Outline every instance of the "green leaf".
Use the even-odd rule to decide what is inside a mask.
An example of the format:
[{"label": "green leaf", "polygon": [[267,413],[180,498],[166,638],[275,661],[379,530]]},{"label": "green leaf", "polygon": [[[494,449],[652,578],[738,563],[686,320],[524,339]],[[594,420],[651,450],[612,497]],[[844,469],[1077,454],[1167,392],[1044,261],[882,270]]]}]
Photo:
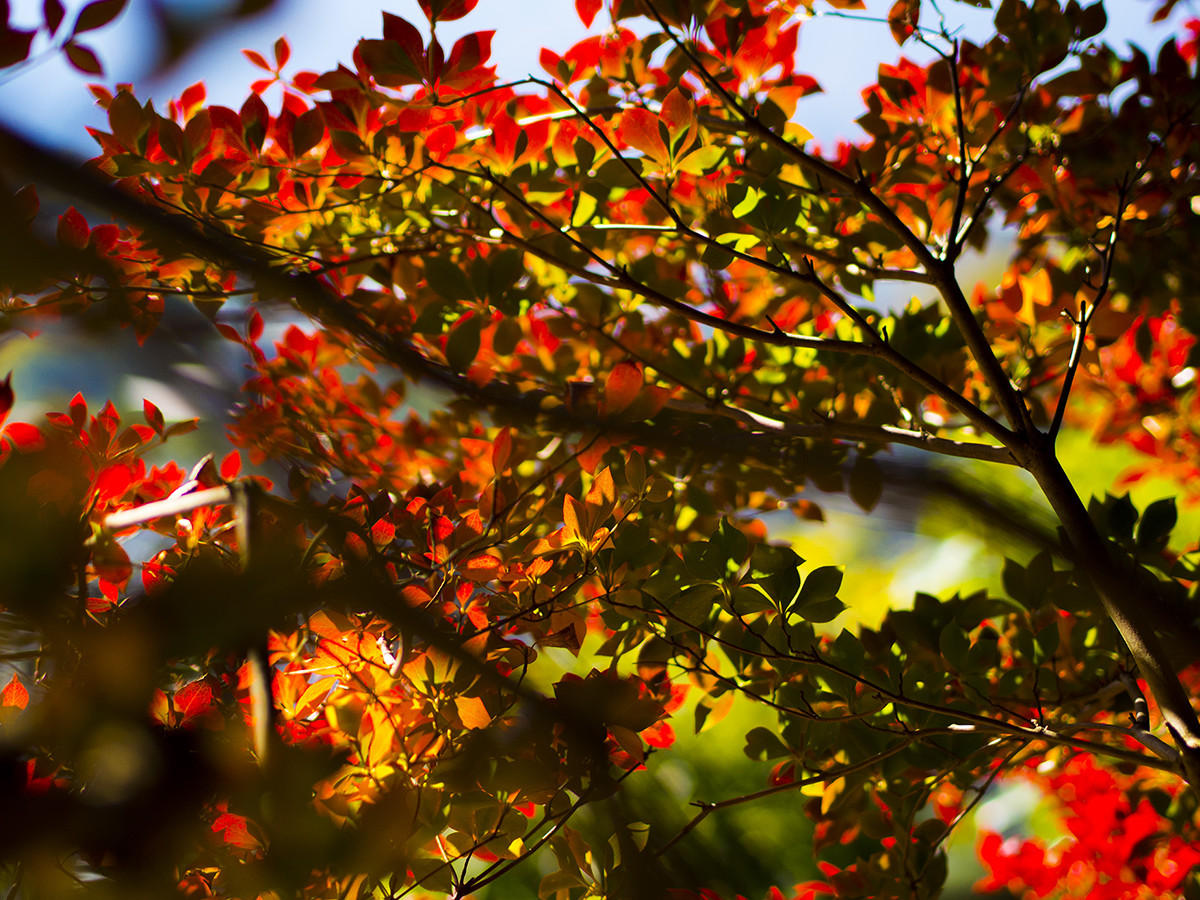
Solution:
[{"label": "green leaf", "polygon": [[792,549],[759,544],[752,552],[749,575],[767,594],[775,603],[780,612],[786,612],[791,606],[799,590],[801,581],[798,568],[803,561]]},{"label": "green leaf", "polygon": [[490,254],[488,258],[488,267],[487,287],[489,299],[494,302],[502,295],[513,287],[521,277],[524,267],[524,254],[521,250],[505,249]]},{"label": "green leaf", "polygon": [[471,365],[479,351],[482,321],[479,316],[473,315],[468,318],[460,318],[448,338],[445,351],[447,362],[454,371],[464,373]]},{"label": "green leaf", "polygon": [[797,612],[804,616],[803,609],[807,606],[825,602],[836,597],[843,580],[843,573],[837,566],[823,566],[815,569],[806,577],[796,602]]},{"label": "green leaf", "polygon": [[1137,526],[1137,544],[1141,549],[1157,549],[1165,545],[1176,524],[1178,518],[1175,500],[1172,496],[1153,502],[1145,509]]},{"label": "green leaf", "polygon": [[445,299],[455,301],[472,299],[475,295],[466,273],[458,266],[441,257],[430,257],[425,260],[424,269],[427,282],[430,288]]},{"label": "green leaf", "polygon": [[966,630],[955,622],[951,622],[942,629],[939,638],[939,649],[942,655],[949,664],[957,670],[962,670],[970,647],[970,642]]},{"label": "green leaf", "polygon": [[721,589],[717,585],[705,584],[691,587],[685,591],[669,604],[670,611],[676,616],[690,623],[701,623],[708,617],[721,593]]},{"label": "green leaf", "polygon": [[716,581],[722,579],[725,575],[725,556],[720,546],[708,541],[694,541],[683,547],[683,558],[689,573],[699,580]]},{"label": "green leaf", "polygon": [[735,613],[744,616],[776,609],[774,602],[756,585],[742,585],[733,589],[731,593],[731,603]]},{"label": "green leaf", "polygon": [[1032,608],[1032,604],[1028,603],[1028,593],[1024,567],[1010,558],[1005,558],[1003,563],[1001,576],[1004,589],[1007,594],[1027,609]]},{"label": "green leaf", "polygon": [[883,492],[883,476],[881,468],[875,460],[859,453],[850,472],[848,485],[850,498],[864,511],[869,512],[876,506]]},{"label": "green leaf", "polygon": [[749,543],[744,533],[726,518],[722,518],[717,530],[711,537],[711,543],[719,547],[727,562],[727,567],[731,567],[736,571],[746,560],[749,553]]},{"label": "green leaf", "polygon": [[845,609],[845,605],[837,597],[827,599],[804,604],[802,608],[798,603],[792,611],[798,614],[808,621],[819,624],[825,623],[833,620]]},{"label": "green leaf", "polygon": [[791,755],[791,752],[776,733],[763,726],[758,726],[751,729],[745,736],[746,741],[743,751],[747,757],[753,760],[769,760]]},{"label": "green leaf", "polygon": [[711,268],[717,270],[722,270],[728,267],[733,261],[735,257],[732,253],[717,244],[709,243],[702,255],[702,259],[705,264]]}]

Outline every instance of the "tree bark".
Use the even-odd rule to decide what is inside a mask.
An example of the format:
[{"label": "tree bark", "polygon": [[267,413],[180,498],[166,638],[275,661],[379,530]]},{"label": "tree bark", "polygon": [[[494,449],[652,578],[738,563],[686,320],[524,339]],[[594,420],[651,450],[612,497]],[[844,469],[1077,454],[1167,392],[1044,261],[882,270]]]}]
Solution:
[{"label": "tree bark", "polygon": [[1053,446],[1047,435],[1030,435],[1030,448],[1020,461],[1033,476],[1056,514],[1065,532],[1075,564],[1085,573],[1095,588],[1107,615],[1117,628],[1155,699],[1178,748],[1181,773],[1195,789],[1200,790],[1200,724],[1188,694],[1178,677],[1163,644],[1154,628],[1155,605],[1161,602],[1152,579],[1142,572],[1134,560],[1101,535],[1054,453]]}]

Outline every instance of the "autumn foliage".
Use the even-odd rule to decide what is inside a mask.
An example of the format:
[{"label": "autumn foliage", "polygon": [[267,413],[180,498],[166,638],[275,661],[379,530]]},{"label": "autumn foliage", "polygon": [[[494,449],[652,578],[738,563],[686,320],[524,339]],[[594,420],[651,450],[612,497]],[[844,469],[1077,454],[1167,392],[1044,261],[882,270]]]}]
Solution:
[{"label": "autumn foliage", "polygon": [[[491,63],[491,31],[440,43],[437,24],[469,17],[479,0],[421,0],[422,23],[390,14],[330,72],[300,70],[285,39],[246,56],[262,73],[239,109],[209,104],[202,83],[158,109],[129,85],[91,87],[109,122],[84,170],[9,132],[0,133],[0,296],[6,328],[126,327],[150,347],[170,314],[237,351],[246,374],[220,440],[196,453],[195,420],[170,422],[153,402],[127,411],[85,390],[36,421],[13,421],[14,378],[0,384],[0,606],[9,635],[0,649],[0,848],[15,895],[362,898],[502,896],[516,884],[547,898],[706,898],[769,890],[771,898],[936,896],[947,880],[947,842],[994,790],[1018,783],[1039,789],[1064,838],[979,831],[980,891],[1031,897],[1147,898],[1197,894],[1197,558],[1172,497],[1137,508],[1125,490],[1150,476],[1170,478],[1180,503],[1194,505],[1200,483],[1200,383],[1196,382],[1200,150],[1196,25],[1148,53],[1104,43],[1105,3],[999,0],[988,41],[956,39],[931,2],[897,0],[875,27],[932,63],[900,56],[863,95],[862,139],[820,148],[802,125],[815,78],[797,70],[797,46],[809,13],[862,8],[856,0],[576,0],[591,38],[540,53],[541,73],[503,84]],[[770,512],[821,520],[820,492],[844,492],[866,515],[916,472],[924,493],[1011,533],[1001,590],[920,595],[876,622],[855,624],[840,596],[856,565],[813,565],[767,531]],[[809,881],[743,884],[740,860],[707,829],[732,809],[785,797],[811,821]],[[767,711],[728,751],[757,765],[758,789],[726,796],[651,780],[681,734],[714,728],[739,703]],[[95,0],[73,18],[49,0],[39,30],[0,30],[0,66],[22,66],[36,40],[52,40],[78,70],[99,75],[101,62],[78,37],[115,19],[124,0]],[[1112,492],[1081,500],[1055,450],[1067,431],[1135,454]],[[1033,476],[1041,518],[955,477],[966,464]],[[1010,241],[1013,249],[995,282],[963,283],[963,256]],[[907,284],[923,301],[876,303],[883,283]],[[655,791],[677,805],[669,818],[639,817]],[[47,188],[72,199],[66,208],[39,207]]]}]

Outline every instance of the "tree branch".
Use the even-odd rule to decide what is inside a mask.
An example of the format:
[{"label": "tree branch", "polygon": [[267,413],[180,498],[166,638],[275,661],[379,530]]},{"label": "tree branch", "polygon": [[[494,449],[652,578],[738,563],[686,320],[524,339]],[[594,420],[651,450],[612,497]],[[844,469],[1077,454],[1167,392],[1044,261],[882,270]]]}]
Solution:
[{"label": "tree branch", "polygon": [[846,189],[883,222],[914,254],[921,265],[932,277],[955,323],[1011,426],[1019,432],[1027,429],[1024,404],[1000,364],[971,310],[970,305],[956,280],[953,264],[937,258],[927,246],[869,186],[864,178],[852,177],[826,161],[805,151],[771,129],[752,113],[711,74],[691,49],[670,27],[658,11],[653,0],[641,0],[666,34],[687,58],[698,75],[743,121],[759,137],[784,153],[805,169]]}]

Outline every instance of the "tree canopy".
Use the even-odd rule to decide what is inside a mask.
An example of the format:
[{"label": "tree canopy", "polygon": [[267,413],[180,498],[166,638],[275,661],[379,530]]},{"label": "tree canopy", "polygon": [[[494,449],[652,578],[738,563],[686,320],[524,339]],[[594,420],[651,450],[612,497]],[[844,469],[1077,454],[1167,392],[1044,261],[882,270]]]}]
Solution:
[{"label": "tree canopy", "polygon": [[[789,852],[813,857],[801,884],[773,882],[770,898],[939,896],[947,878],[946,841],[998,784],[1023,780],[1057,803],[1064,839],[979,831],[980,891],[1106,898],[1199,896],[1200,723],[1195,713],[1198,551],[1172,496],[1138,507],[1128,487],[1148,475],[1169,478],[1181,505],[1198,499],[1197,354],[1200,223],[1197,22],[1151,53],[1104,42],[1105,2],[989,0],[995,32],[978,44],[956,36],[932,0],[900,0],[861,28],[889,29],[899,49],[854,112],[866,138],[822,148],[804,128],[805,99],[821,86],[798,68],[797,40],[813,8],[856,14],[858,0],[575,0],[591,38],[541,53],[542,72],[502,83],[490,61],[491,31],[441,44],[437,25],[468,17],[479,0],[420,0],[421,26],[391,13],[330,72],[297,70],[285,38],[249,59],[264,72],[239,110],[208,103],[201,83],[159,111],[130,85],[92,88],[109,121],[85,167],[8,130],[0,131],[0,303],[6,330],[131,328],[138,340],[233,345],[248,373],[221,438],[196,447],[193,420],[169,422],[153,402],[127,411],[85,390],[38,422],[6,421],[0,436],[1,846],[10,896],[357,898],[504,896],[517,885],[554,900],[762,895],[772,880],[739,881],[754,843],[708,828],[734,810],[784,800],[808,819]],[[767,531],[788,516],[820,520],[824,494],[845,494],[866,516],[899,488],[961,507],[973,525],[1011,535],[1000,590],[923,593],[870,624],[842,616],[856,560],[814,565]],[[753,762],[757,787],[724,795],[662,774],[682,732],[703,732],[748,706],[760,716],[721,753]],[[73,17],[46,0],[41,28],[0,30],[0,66],[27,65],[35,40],[53,40],[79,70],[99,75],[101,62],[79,38],[115,19],[126,0],[94,0]],[[1124,444],[1142,460],[1100,496],[1080,496],[1058,447],[1070,432],[1073,447]],[[1003,272],[968,284],[964,259],[1006,246]],[[915,294],[906,304],[875,299],[885,284]],[[5,414],[16,402],[10,377],[0,388]]]}]

